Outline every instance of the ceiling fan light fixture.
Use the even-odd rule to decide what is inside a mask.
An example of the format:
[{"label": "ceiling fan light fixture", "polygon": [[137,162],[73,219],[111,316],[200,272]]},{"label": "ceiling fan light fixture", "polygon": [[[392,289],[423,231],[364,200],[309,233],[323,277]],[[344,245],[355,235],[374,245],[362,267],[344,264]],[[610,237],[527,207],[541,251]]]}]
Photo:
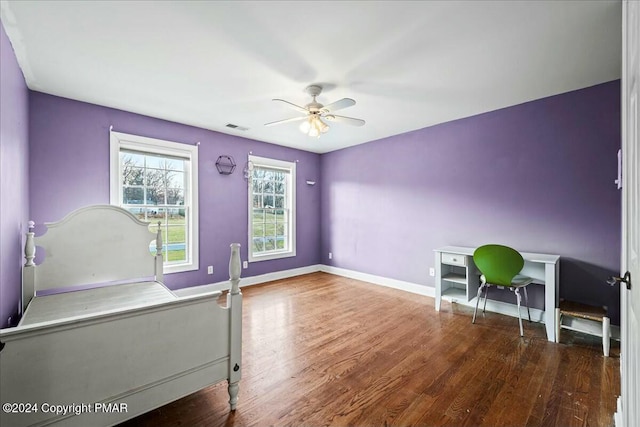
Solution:
[{"label": "ceiling fan light fixture", "polygon": [[329,129],[329,126],[321,120],[319,116],[314,114],[309,116],[308,119],[301,123],[299,127],[300,131],[312,137],[319,137],[322,133],[326,133]]},{"label": "ceiling fan light fixture", "polygon": [[361,126],[365,124],[364,120],[341,116],[334,115],[333,111],[343,109],[355,105],[356,102],[350,98],[344,98],[324,106],[315,99],[322,92],[322,86],[318,85],[311,85],[307,87],[306,91],[312,98],[312,102],[308,103],[304,107],[281,99],[272,99],[278,101],[299,112],[304,114],[304,116],[281,120],[265,124],[265,126],[270,126],[287,123],[295,121],[302,121],[299,126],[300,131],[309,136],[319,138],[321,134],[327,133],[331,127],[324,121],[334,122],[334,121],[354,126]]},{"label": "ceiling fan light fixture", "polygon": [[310,124],[311,119],[309,119],[302,122],[299,127],[300,131],[306,134],[310,133],[309,132],[311,127],[311,122]]},{"label": "ceiling fan light fixture", "polygon": [[314,137],[318,137],[320,136],[320,132],[317,127],[313,126],[312,126],[309,131],[308,134],[309,136]]},{"label": "ceiling fan light fixture", "polygon": [[325,123],[322,120],[318,119],[321,125],[320,129],[322,134],[328,132],[330,127]]}]

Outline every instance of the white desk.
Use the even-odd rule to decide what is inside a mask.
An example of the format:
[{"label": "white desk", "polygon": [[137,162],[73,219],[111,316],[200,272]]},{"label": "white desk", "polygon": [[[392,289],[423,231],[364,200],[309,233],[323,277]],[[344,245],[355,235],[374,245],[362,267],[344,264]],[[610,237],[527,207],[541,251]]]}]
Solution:
[{"label": "white desk", "polygon": [[[435,292],[436,296],[435,309],[439,312],[442,298],[464,302],[469,302],[476,297],[479,285],[479,273],[473,261],[473,254],[475,248],[452,246],[435,249],[436,288]],[[535,283],[543,284],[545,288],[545,306],[544,321],[548,340],[555,342],[555,312],[559,299],[559,255],[520,252],[525,262],[521,274],[533,278]]]}]

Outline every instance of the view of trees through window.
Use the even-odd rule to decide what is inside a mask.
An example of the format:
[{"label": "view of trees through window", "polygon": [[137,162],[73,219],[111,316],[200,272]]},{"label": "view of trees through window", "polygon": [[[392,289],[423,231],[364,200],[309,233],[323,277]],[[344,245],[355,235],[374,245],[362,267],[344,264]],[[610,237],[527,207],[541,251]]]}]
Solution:
[{"label": "view of trees through window", "polygon": [[252,249],[254,254],[283,250],[288,250],[288,244],[289,221],[290,212],[287,201],[287,171],[264,168],[256,166],[253,171],[252,178]]},{"label": "view of trees through window", "polygon": [[[159,222],[162,230],[164,262],[185,262],[188,258],[188,249],[187,240],[189,226],[186,213],[189,207],[185,202],[186,176],[185,164],[187,161],[183,159],[132,151],[120,150],[120,169],[122,173],[122,206],[142,220],[151,222],[150,231],[157,232]],[[155,245],[151,244],[150,249],[155,254]]]}]

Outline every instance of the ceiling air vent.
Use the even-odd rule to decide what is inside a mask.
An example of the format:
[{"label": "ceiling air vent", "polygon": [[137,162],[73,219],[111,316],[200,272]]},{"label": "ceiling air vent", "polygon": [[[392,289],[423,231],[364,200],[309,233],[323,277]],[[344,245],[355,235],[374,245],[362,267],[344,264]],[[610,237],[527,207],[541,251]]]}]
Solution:
[{"label": "ceiling air vent", "polygon": [[246,127],[244,127],[229,123],[225,125],[227,126],[226,127],[233,129],[236,129],[242,131],[246,131],[249,129]]}]

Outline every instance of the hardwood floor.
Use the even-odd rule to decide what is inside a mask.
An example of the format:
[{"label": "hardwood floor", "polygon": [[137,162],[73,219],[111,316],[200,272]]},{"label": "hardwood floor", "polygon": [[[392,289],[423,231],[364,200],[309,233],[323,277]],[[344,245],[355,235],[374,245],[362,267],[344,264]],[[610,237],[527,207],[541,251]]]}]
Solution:
[{"label": "hardwood floor", "polygon": [[434,311],[434,299],[324,273],[306,275],[243,289],[243,371],[237,412],[229,412],[226,384],[218,384],[131,420],[122,426],[401,426],[612,426],[616,397],[619,393],[619,344],[612,343],[611,358],[602,357],[600,338],[563,331],[563,345],[546,341],[543,325],[524,322],[525,338],[519,338],[517,319],[492,313],[481,316],[475,325],[471,324],[472,309],[443,302],[442,312]]}]

